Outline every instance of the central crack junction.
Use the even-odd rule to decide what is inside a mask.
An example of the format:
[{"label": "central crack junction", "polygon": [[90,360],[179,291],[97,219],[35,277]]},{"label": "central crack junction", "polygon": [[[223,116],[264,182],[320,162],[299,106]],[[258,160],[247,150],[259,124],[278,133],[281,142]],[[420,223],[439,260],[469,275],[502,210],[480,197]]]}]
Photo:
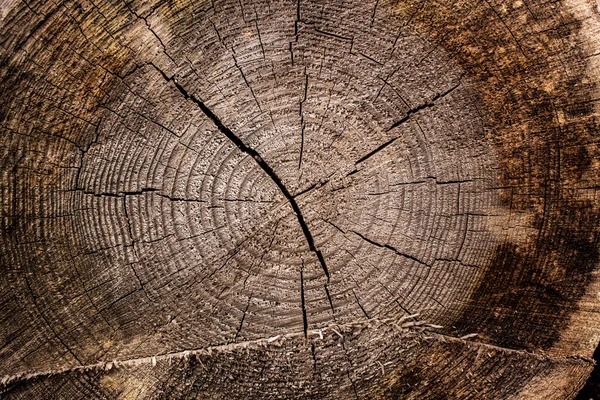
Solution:
[{"label": "central crack junction", "polygon": [[295,198],[289,191],[282,181],[271,167],[260,155],[255,149],[249,147],[236,135],[227,127],[221,121],[201,100],[190,94],[173,77],[169,77],[159,68],[154,65],[153,66],[163,77],[167,82],[172,82],[181,94],[186,98],[194,102],[200,109],[228,139],[242,151],[252,157],[260,168],[268,175],[277,186],[288,201],[296,215],[310,249],[316,256],[323,270],[328,282],[330,278],[329,272],[324,258],[320,250],[317,249],[312,235]]}]

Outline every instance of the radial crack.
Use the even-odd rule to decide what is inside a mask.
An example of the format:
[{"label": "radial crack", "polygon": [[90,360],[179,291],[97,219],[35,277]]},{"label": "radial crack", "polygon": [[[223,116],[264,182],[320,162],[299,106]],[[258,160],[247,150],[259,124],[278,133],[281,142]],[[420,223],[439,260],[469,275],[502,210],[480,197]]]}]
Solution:
[{"label": "radial crack", "polygon": [[303,317],[303,323],[304,333],[305,337],[307,337],[308,329],[308,324],[306,308],[305,299],[304,277],[303,275],[304,265],[304,260],[302,260],[302,264],[300,270],[300,281],[301,287],[300,285],[301,297],[301,302]]},{"label": "radial crack", "polygon": [[288,201],[297,217],[299,223],[307,242],[310,250],[315,254],[329,282],[330,276],[325,260],[320,250],[316,247],[313,236],[295,199],[272,168],[261,156],[258,151],[248,146],[236,135],[227,127],[223,123],[205,104],[205,103],[196,97],[188,93],[182,85],[178,83],[174,77],[170,77],[154,64],[151,64],[163,77],[168,82],[172,82],[185,99],[188,99],[195,103],[205,116],[209,118],[222,134],[223,134],[244,153],[252,157],[260,168],[270,177]]},{"label": "radial crack", "polygon": [[237,330],[234,338],[234,342],[236,341],[242,329],[244,321],[248,311],[252,297],[253,296],[249,296],[248,299],[246,306],[243,312],[243,313],[239,326]]},{"label": "radial crack", "polygon": [[429,266],[431,266],[430,265],[420,260],[415,257],[405,253],[400,252],[399,250],[392,246],[388,244],[382,244],[368,238],[356,231],[351,231],[355,234],[367,242],[377,247],[384,248],[388,249],[394,252],[398,255],[409,259],[414,261],[422,265]]},{"label": "radial crack", "polygon": [[446,96],[452,92],[460,86],[462,79],[462,74],[458,81],[458,83],[444,92],[436,94],[431,100],[407,111],[405,116],[390,126],[387,131],[389,131],[407,121],[411,116],[411,115],[416,113],[424,109],[434,107],[436,101]]},{"label": "radial crack", "polygon": [[[444,92],[436,94],[432,99],[428,101],[410,109],[406,112],[405,116],[391,125],[387,130],[388,132],[404,123],[410,119],[413,115],[425,109],[433,107],[436,105],[436,101],[448,95],[460,86],[462,80],[463,74],[459,78],[458,83],[449,89]],[[359,164],[365,161],[374,155],[390,145],[397,140],[400,136],[396,136],[381,145],[358,160],[355,164]]]},{"label": "radial crack", "polygon": [[160,44],[163,50],[163,52],[172,62],[176,64],[175,60],[169,55],[166,49],[166,47],[163,41],[162,40],[153,29],[147,18],[142,16],[136,12],[132,9],[130,4],[126,1],[124,1],[125,4],[128,10],[137,18],[143,20],[148,29],[158,41]]}]

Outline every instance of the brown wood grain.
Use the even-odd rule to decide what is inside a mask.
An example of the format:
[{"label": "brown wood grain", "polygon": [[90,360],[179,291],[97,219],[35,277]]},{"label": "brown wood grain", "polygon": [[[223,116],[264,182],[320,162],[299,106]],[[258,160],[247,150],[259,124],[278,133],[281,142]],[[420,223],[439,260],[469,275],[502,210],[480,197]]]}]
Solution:
[{"label": "brown wood grain", "polygon": [[573,399],[593,368],[592,355],[600,339],[600,282],[598,278],[600,220],[597,82],[600,75],[600,6],[592,0],[542,1],[282,1],[26,1],[0,0],[0,392],[3,398],[300,398]]}]

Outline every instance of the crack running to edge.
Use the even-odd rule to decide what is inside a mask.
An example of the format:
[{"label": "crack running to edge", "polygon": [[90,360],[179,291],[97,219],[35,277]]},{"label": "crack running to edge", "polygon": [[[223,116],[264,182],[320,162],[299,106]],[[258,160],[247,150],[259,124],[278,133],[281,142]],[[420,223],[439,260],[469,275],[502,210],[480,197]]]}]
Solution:
[{"label": "crack running to edge", "polygon": [[170,77],[154,64],[150,64],[160,73],[167,82],[172,82],[185,99],[193,101],[200,109],[227,138],[243,152],[252,157],[258,165],[272,180],[277,186],[288,201],[296,215],[310,249],[316,256],[329,282],[330,276],[327,266],[321,251],[317,249],[312,235],[297,203],[294,197],[289,191],[282,181],[271,167],[260,155],[256,150],[248,146],[236,135],[227,127],[223,123],[201,100],[188,93],[182,85],[178,83],[175,77]]}]

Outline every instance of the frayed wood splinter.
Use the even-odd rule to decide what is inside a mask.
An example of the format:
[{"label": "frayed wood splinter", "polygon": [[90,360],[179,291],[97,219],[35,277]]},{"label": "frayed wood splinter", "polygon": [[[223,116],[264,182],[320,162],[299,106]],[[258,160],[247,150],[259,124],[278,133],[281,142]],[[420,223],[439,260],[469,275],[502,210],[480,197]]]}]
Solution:
[{"label": "frayed wood splinter", "polygon": [[382,376],[386,375],[385,374],[385,370],[384,366],[381,362],[377,360],[377,363],[380,365],[381,369]]},{"label": "frayed wood splinter", "polygon": [[338,335],[341,339],[344,339],[344,337],[341,333],[336,330],[332,328],[333,332]]},{"label": "frayed wood splinter", "polygon": [[401,328],[407,328],[412,327],[421,326],[425,324],[425,322],[421,321],[411,321],[413,322],[408,322],[401,325]]},{"label": "frayed wood splinter", "polygon": [[404,321],[411,319],[418,318],[416,317],[420,316],[420,313],[415,313],[410,315],[404,316],[398,319],[398,323],[402,323]]},{"label": "frayed wood splinter", "polygon": [[282,336],[280,335],[276,335],[278,336],[271,337],[266,340],[268,341],[266,342],[271,343],[277,340]]},{"label": "frayed wood splinter", "polygon": [[478,334],[476,333],[471,333],[460,337],[460,339],[464,340],[473,338],[478,336]]}]

